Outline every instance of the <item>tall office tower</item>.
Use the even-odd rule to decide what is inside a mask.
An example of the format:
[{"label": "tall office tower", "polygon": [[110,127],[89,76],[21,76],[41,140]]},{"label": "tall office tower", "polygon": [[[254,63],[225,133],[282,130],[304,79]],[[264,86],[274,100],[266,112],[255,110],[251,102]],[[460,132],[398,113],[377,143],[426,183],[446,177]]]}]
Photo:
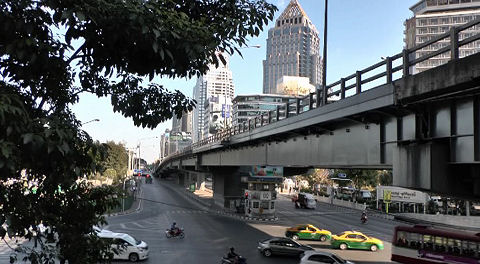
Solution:
[{"label": "tall office tower", "polygon": [[321,67],[320,44],[319,33],[300,5],[297,0],[291,0],[289,4],[277,20],[274,27],[268,31],[266,60],[263,61],[263,94],[279,94],[280,92],[276,90],[278,80],[285,76],[293,76],[308,77],[310,83],[316,87],[319,87],[321,83]]},{"label": "tall office tower", "polygon": [[192,131],[192,120],[193,112],[183,112],[182,116],[180,119],[175,116],[172,119],[172,132],[184,132],[191,133]]},{"label": "tall office tower", "polygon": [[204,133],[205,122],[206,122],[211,118],[206,116],[205,106],[207,99],[214,95],[222,95],[232,100],[234,95],[234,84],[231,70],[229,68],[229,58],[224,53],[223,56],[226,61],[225,65],[220,62],[217,69],[214,65],[210,65],[210,69],[206,74],[199,77],[194,88],[193,98],[198,102],[193,112],[193,142],[196,142],[206,137]]},{"label": "tall office tower", "polygon": [[[468,23],[470,21],[480,18],[480,0],[421,0],[409,9],[414,13],[413,17],[405,21],[405,44],[407,48],[426,42],[440,34],[447,32],[453,27]],[[450,53],[447,52],[417,64],[414,68],[414,73],[419,72],[447,63],[450,58]],[[449,45],[449,38],[426,47],[416,52],[415,57],[418,58]],[[480,41],[474,42],[459,48],[459,56],[464,57],[480,51]],[[468,30],[460,32],[459,39],[461,40],[476,34],[480,31],[480,27],[478,25]]]}]

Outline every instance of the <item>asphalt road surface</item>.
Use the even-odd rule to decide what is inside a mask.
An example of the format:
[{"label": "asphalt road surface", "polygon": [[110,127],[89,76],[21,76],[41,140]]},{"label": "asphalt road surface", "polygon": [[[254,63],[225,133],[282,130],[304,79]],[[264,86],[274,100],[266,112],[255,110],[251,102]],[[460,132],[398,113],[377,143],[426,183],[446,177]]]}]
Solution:
[{"label": "asphalt road surface", "polygon": [[[370,217],[368,223],[364,225],[360,223],[360,215],[358,211],[347,210],[319,203],[316,210],[296,209],[287,197],[281,196],[277,202],[277,213],[279,221],[266,223],[246,222],[233,218],[219,215],[205,211],[200,205],[176,191],[165,185],[169,183],[155,179],[153,184],[143,184],[143,198],[148,199],[143,201],[139,212],[128,215],[109,217],[107,229],[117,232],[125,232],[147,242],[150,250],[150,258],[141,263],[162,263],[166,264],[189,263],[220,263],[221,257],[228,252],[229,247],[235,247],[236,252],[247,258],[247,263],[300,263],[297,258],[272,257],[267,258],[260,254],[257,249],[258,242],[272,236],[283,236],[286,227],[302,223],[309,223],[336,233],[348,230],[356,230],[383,240],[386,246],[385,250],[378,252],[355,250],[342,251],[337,249],[331,249],[328,242],[322,243],[314,241],[301,241],[301,243],[310,245],[319,250],[333,252],[347,260],[351,260],[357,263],[390,263],[391,241],[394,227],[398,222]],[[164,233],[174,221],[181,227],[185,229],[186,237],[182,239],[175,238],[167,239]]]}]

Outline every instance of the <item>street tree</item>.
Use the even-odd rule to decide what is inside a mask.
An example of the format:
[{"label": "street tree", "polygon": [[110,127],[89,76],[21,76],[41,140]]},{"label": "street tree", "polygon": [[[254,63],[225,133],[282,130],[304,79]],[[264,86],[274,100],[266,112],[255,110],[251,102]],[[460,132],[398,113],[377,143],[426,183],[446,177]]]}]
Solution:
[{"label": "street tree", "polygon": [[106,150],[106,157],[104,160],[100,161],[100,165],[102,169],[99,173],[108,178],[113,180],[113,183],[117,183],[122,181],[122,177],[123,177],[127,174],[128,156],[127,151],[125,147],[122,143],[116,143],[112,141],[108,141],[102,144],[98,142],[96,143],[102,145]]},{"label": "street tree", "polygon": [[[71,264],[98,263],[109,247],[92,234],[92,225],[106,223],[102,213],[116,205],[116,191],[108,186],[92,187],[79,179],[98,170],[98,158],[105,159],[105,148],[95,145],[71,110],[71,106],[78,102],[80,93],[90,93],[100,97],[109,96],[114,111],[132,119],[136,126],[154,128],[160,123],[193,109],[195,102],[178,91],[171,91],[152,81],[155,77],[190,78],[206,72],[210,64],[217,65],[225,60],[216,52],[239,53],[238,48],[246,45],[248,36],[257,36],[273,17],[276,7],[262,0],[130,0],[2,0],[0,6],[0,238],[7,234],[31,239],[33,235],[30,226],[34,229],[41,223],[54,229],[57,240],[53,256],[41,247],[40,252],[29,252],[28,259],[33,263],[51,263],[55,256]],[[38,187],[35,194],[30,191],[33,181]]]},{"label": "street tree", "polygon": [[327,169],[311,169],[313,170],[309,170],[306,174],[300,175],[299,179],[307,181],[310,187],[312,187],[316,184],[326,185],[330,185],[332,184],[332,180],[330,178],[330,171]]}]

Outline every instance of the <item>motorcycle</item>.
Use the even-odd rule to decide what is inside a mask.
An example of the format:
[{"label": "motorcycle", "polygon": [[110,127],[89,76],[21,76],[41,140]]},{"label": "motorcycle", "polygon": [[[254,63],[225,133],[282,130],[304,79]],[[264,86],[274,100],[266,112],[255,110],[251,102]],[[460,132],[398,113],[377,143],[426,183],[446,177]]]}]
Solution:
[{"label": "motorcycle", "polygon": [[226,254],[222,259],[221,262],[221,264],[247,264],[246,260],[247,259],[241,256],[238,257],[238,261],[236,263],[233,259],[229,259]]},{"label": "motorcycle", "polygon": [[170,230],[172,229],[167,229],[165,232],[167,238],[178,237],[182,239],[185,237],[184,229],[182,228],[177,228],[177,230],[175,231]]},{"label": "motorcycle", "polygon": [[367,216],[362,216],[361,219],[362,224],[366,224],[366,223],[368,220]]}]

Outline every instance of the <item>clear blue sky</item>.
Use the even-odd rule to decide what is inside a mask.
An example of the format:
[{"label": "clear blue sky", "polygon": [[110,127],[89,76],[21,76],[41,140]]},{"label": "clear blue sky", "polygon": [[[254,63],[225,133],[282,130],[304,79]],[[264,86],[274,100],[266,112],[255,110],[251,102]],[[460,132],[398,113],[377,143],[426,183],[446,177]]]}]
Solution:
[{"label": "clear blue sky", "polygon": [[[329,0],[328,34],[327,83],[331,83],[358,70],[369,66],[380,61],[380,57],[393,55],[401,51],[404,45],[404,21],[413,15],[409,8],[418,0]],[[159,139],[152,138],[160,135],[167,128],[171,128],[171,121],[163,123],[153,130],[138,128],[133,125],[133,121],[124,117],[118,113],[113,113],[109,98],[103,98],[99,99],[92,95],[87,94],[80,96],[80,102],[72,108],[82,123],[97,118],[101,121],[83,125],[83,129],[89,133],[93,139],[103,141],[112,140],[118,142],[124,142],[126,146],[132,148],[141,142],[141,156],[149,162],[159,157]],[[265,47],[268,29],[274,24],[270,23],[259,37],[250,40],[249,45],[261,45],[261,49],[251,48],[242,50],[244,58],[236,55],[231,58],[231,68],[235,85],[236,95],[241,94],[262,93],[263,76],[262,61],[265,57],[266,51]],[[323,44],[323,26],[324,0],[299,0],[300,4],[319,31]],[[153,80],[172,90],[179,90],[191,97],[196,79],[189,80],[181,79],[174,80],[157,78]],[[276,15],[278,17],[290,0],[270,0],[280,8]]]}]

